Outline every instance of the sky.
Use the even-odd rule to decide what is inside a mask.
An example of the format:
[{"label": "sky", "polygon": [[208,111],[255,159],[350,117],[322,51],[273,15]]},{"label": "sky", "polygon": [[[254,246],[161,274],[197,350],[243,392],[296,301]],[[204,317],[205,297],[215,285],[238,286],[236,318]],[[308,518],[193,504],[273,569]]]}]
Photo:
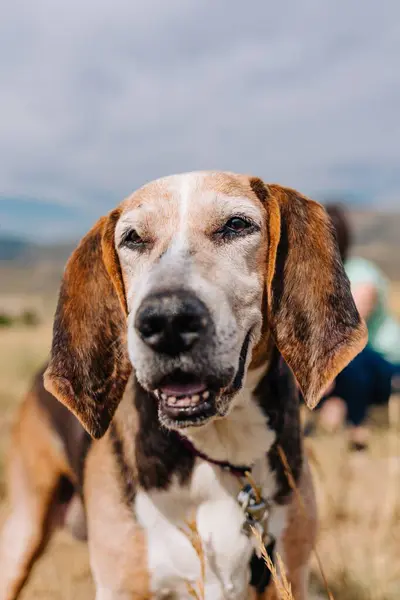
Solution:
[{"label": "sky", "polygon": [[296,188],[317,199],[336,197],[386,210],[400,210],[400,2],[396,0],[295,0],[235,2],[231,0],[67,0],[14,0],[3,5],[0,26],[0,234],[11,233],[44,242],[71,240],[84,234],[98,218],[147,181],[165,175],[192,170],[217,169],[249,173]]}]

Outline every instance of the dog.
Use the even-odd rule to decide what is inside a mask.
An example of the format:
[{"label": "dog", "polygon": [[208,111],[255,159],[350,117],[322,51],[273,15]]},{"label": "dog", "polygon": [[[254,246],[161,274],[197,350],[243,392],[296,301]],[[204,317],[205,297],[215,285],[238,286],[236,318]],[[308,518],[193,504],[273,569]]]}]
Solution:
[{"label": "dog", "polygon": [[[66,520],[75,506],[75,533],[87,538],[97,600],[140,600],[154,598],[224,600],[277,597],[252,530],[256,530],[271,556],[282,555],[295,600],[307,598],[308,565],[316,534],[316,508],[310,472],[303,452],[299,416],[299,388],[307,405],[313,408],[331,381],[366,344],[366,328],[355,307],[330,221],[322,206],[291,189],[248,176],[222,172],[198,172],[165,177],[145,185],[95,224],[73,253],[64,272],[55,319],[51,355],[43,378],[39,373],[15,424],[9,468],[11,512],[4,526],[0,546],[0,599],[16,599],[34,560],[45,545],[54,523]],[[303,498],[299,503],[291,479]]]}]

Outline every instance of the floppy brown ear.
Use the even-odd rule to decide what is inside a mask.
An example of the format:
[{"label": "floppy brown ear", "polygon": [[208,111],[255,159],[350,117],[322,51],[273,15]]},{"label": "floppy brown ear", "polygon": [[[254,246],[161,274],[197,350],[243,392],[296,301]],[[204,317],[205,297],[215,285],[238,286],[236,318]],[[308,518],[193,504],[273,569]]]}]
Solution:
[{"label": "floppy brown ear", "polygon": [[324,391],[337,375],[364,347],[367,341],[366,327],[357,310],[350,289],[350,285],[341,260],[333,227],[324,208],[319,204],[290,189],[275,185],[265,186],[259,179],[252,179],[250,185],[267,209],[268,239],[266,285],[269,325],[278,348],[295,375],[309,408],[315,407]]},{"label": "floppy brown ear", "polygon": [[124,391],[131,369],[126,348],[126,303],[120,266],[114,245],[114,229],[120,213],[117,209],[107,217],[102,218],[83,239],[68,261],[62,283],[55,318],[50,362],[44,377],[45,388],[73,412],[88,432],[95,438],[101,437],[106,431]]}]

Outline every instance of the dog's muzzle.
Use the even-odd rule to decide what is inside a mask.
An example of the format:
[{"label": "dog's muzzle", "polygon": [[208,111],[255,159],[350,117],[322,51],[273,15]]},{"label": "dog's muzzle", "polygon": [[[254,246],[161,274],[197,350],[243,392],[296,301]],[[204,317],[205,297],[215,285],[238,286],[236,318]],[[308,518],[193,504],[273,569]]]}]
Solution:
[{"label": "dog's muzzle", "polygon": [[200,425],[223,411],[221,398],[227,399],[242,385],[243,369],[249,345],[250,335],[246,336],[236,372],[234,366],[220,373],[212,360],[212,352],[215,330],[212,318],[206,305],[191,292],[179,290],[173,291],[157,292],[144,299],[138,310],[135,321],[135,328],[142,341],[154,354],[163,365],[170,364],[171,368],[156,377],[151,390],[158,400],[159,414],[160,421],[166,426],[176,428]]}]

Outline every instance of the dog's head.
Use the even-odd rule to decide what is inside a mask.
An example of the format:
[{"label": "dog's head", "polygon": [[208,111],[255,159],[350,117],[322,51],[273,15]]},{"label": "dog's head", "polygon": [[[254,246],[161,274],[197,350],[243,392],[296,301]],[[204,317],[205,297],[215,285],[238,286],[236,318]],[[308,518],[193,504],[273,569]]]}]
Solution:
[{"label": "dog's head", "polygon": [[140,384],[158,400],[160,422],[171,429],[198,426],[227,413],[243,383],[247,370],[265,361],[269,340],[273,340],[294,373],[307,403],[313,407],[326,387],[338,373],[366,344],[366,329],[355,307],[329,219],[321,206],[292,190],[264,183],[259,179],[225,173],[210,172],[179,175],[152,182],[136,192],[106,217],[101,219],[82,241],[69,260],[64,276],[55,321],[51,361],[45,377],[46,388],[70,408],[94,437],[103,436],[121,398],[132,367]]}]

